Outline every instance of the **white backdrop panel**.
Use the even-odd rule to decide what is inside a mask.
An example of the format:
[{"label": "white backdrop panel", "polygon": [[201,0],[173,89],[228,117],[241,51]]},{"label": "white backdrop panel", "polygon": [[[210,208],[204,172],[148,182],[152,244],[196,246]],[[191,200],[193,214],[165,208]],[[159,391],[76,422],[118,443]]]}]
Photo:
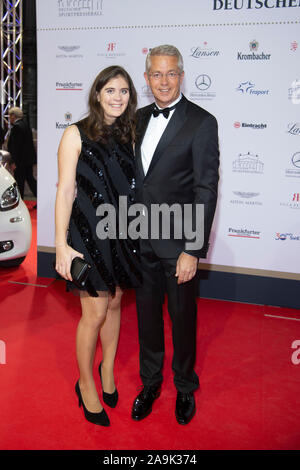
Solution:
[{"label": "white backdrop panel", "polygon": [[[239,10],[212,10],[213,2],[189,1],[185,3],[167,0],[158,8],[156,0],[150,3],[130,0],[126,2],[58,1],[45,8],[44,0],[38,0],[38,99],[39,105],[38,128],[38,180],[39,184],[38,245],[44,247],[54,247],[54,206],[57,176],[57,148],[65,126],[83,117],[86,110],[87,95],[93,79],[100,70],[112,64],[119,64],[125,67],[133,78],[139,97],[139,107],[153,101],[143,76],[146,53],[151,48],[159,44],[169,43],[177,46],[183,54],[185,69],[183,91],[186,97],[215,115],[219,123],[221,157],[219,202],[212,232],[210,253],[207,262],[218,265],[294,273],[300,273],[300,162],[300,125],[298,89],[294,82],[299,78],[300,48],[299,22],[284,22],[300,14],[295,2],[279,2],[280,8],[271,8],[277,2],[270,0],[267,4],[270,8],[255,8],[264,2],[227,2],[222,5],[245,6]],[[103,14],[80,16],[74,13],[97,12]],[[120,28],[104,27],[119,25],[128,26]],[[146,27],[159,23],[160,27]],[[248,58],[254,54],[258,55],[256,59]],[[248,20],[247,24],[235,23]]]},{"label": "white backdrop panel", "polygon": [[37,8],[39,28],[62,28],[69,27],[73,28],[85,26],[89,28],[98,27],[132,26],[151,25],[165,25],[217,23],[248,22],[287,21],[299,20],[299,0],[188,0],[184,2],[180,0],[151,0],[151,2],[143,0],[37,0]]}]

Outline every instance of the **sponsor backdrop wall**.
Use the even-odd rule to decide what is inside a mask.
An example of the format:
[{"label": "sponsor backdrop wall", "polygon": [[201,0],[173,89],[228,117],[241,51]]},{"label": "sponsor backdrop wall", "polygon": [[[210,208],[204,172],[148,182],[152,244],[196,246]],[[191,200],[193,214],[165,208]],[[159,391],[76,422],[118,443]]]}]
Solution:
[{"label": "sponsor backdrop wall", "polygon": [[38,199],[38,271],[41,276],[55,275],[50,267],[54,251],[54,207],[57,178],[57,148],[64,129],[85,115],[88,92],[94,78],[101,69],[113,64],[123,65],[132,76],[139,96],[139,107],[152,102],[153,98],[145,83],[143,75],[146,55],[151,48],[164,43],[177,45],[183,56],[185,68],[183,91],[186,97],[215,115],[219,123],[221,160],[219,201],[211,238],[211,248],[208,258],[201,263],[202,277],[200,295],[211,297],[299,307],[300,247],[300,0],[163,0],[65,0],[37,0],[38,36]]}]

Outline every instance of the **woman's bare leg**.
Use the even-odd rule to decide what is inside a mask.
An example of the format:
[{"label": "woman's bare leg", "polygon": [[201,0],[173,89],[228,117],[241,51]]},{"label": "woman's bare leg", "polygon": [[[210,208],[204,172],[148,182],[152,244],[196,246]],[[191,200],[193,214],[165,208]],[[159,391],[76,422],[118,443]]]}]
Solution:
[{"label": "woman's bare leg", "polygon": [[76,351],[78,364],[80,375],[79,383],[80,389],[85,406],[89,411],[94,413],[101,412],[103,408],[100,402],[96,388],[93,375],[93,368],[96,346],[100,327],[106,319],[109,298],[107,293],[99,292],[99,297],[92,297],[82,291],[80,295],[82,310],[82,316],[77,327],[76,344]]},{"label": "woman's bare leg", "polygon": [[107,314],[104,322],[101,326],[100,333],[100,337],[102,348],[103,359],[101,368],[103,389],[106,393],[113,393],[115,390],[114,374],[113,374],[115,358],[118,344],[120,328],[121,308],[121,302],[122,292],[120,288],[117,288],[115,296],[108,299],[108,305]]}]

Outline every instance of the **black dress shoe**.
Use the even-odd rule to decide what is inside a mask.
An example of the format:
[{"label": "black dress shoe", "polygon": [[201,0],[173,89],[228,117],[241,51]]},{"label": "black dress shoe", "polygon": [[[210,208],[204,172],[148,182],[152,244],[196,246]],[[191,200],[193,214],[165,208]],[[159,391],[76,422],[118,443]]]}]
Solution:
[{"label": "black dress shoe", "polygon": [[196,410],[195,405],[195,401],[193,392],[188,392],[186,393],[180,392],[178,390],[177,394],[175,414],[178,423],[184,425],[189,423],[193,417],[195,413]]},{"label": "black dress shoe", "polygon": [[161,385],[145,386],[136,398],[133,404],[132,411],[132,419],[139,421],[143,419],[150,414],[152,410],[152,406],[155,400],[159,397],[161,390]]}]

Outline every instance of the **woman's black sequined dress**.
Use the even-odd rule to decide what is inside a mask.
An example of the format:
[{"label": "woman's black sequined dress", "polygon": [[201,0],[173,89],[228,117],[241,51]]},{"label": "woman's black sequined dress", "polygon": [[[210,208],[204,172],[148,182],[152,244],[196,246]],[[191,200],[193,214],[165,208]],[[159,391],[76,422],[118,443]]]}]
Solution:
[{"label": "woman's black sequined dress", "polygon": [[[76,172],[77,193],[73,205],[69,225],[68,242],[75,250],[83,254],[86,261],[90,263],[91,267],[85,289],[91,296],[98,297],[97,291],[109,291],[113,296],[117,285],[123,289],[137,287],[141,284],[141,278],[139,258],[138,240],[125,239],[119,238],[118,218],[119,214],[119,196],[126,196],[128,207],[134,202],[135,182],[134,160],[132,149],[110,138],[109,145],[104,145],[90,140],[84,133],[78,124],[76,124],[80,132],[82,145],[81,153],[79,157]],[[97,225],[101,220],[102,232],[109,229],[109,224],[103,223],[107,220],[107,212],[101,216],[95,214],[100,204],[109,204],[115,208],[116,220],[116,238],[101,239],[97,236],[96,229]],[[73,289],[74,285],[67,280],[67,289]]]}]

